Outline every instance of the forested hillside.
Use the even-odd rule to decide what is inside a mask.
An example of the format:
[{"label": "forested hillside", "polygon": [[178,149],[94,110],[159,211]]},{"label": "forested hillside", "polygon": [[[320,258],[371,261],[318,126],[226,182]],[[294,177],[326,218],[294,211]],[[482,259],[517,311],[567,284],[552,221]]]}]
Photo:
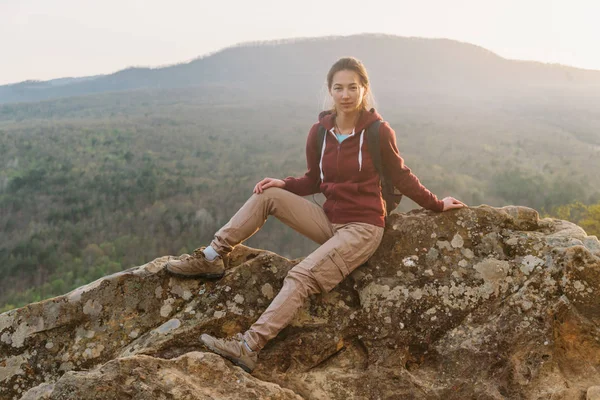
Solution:
[{"label": "forested hillside", "polygon": [[[284,85],[295,80],[282,67],[277,77],[251,84],[241,79],[227,83],[212,83],[180,88],[147,88],[0,106],[0,311],[65,292],[97,278],[167,254],[182,254],[209,242],[214,231],[224,224],[251,194],[254,183],[264,176],[284,177],[305,172],[304,148],[307,133],[324,103],[322,87],[327,65],[334,60],[317,53],[324,61],[305,75],[316,76],[298,95]],[[596,233],[600,190],[600,89],[576,87],[562,88],[547,86],[517,90],[463,91],[438,87],[395,87],[393,74],[372,72],[378,109],[395,129],[401,154],[423,183],[439,196],[452,195],[472,205],[523,205],[581,222],[590,233]],[[307,255],[316,245],[273,220],[248,243],[292,258]],[[407,211],[415,204],[404,200],[400,210]],[[288,52],[279,54],[283,67]],[[77,82],[88,84],[101,78]]]}]

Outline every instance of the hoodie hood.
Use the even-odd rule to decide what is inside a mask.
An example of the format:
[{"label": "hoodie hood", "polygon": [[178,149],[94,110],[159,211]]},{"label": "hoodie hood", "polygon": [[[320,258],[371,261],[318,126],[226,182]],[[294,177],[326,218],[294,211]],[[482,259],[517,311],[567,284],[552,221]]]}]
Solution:
[{"label": "hoodie hood", "polygon": [[[375,121],[383,119],[379,113],[373,108],[368,111],[363,111],[360,116],[355,127],[355,132],[361,132],[366,129]],[[334,127],[335,123],[335,114],[332,110],[327,110],[319,113],[319,120],[320,124],[324,126],[328,132]]]}]

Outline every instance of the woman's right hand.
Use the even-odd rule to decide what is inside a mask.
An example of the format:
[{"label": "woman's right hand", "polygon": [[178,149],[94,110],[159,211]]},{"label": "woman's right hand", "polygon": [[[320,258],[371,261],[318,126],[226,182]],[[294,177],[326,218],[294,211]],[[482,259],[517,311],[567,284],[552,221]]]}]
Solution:
[{"label": "woman's right hand", "polygon": [[262,193],[264,190],[270,187],[276,187],[283,188],[285,187],[285,183],[283,180],[266,177],[256,184],[254,188],[253,193],[258,194]]}]

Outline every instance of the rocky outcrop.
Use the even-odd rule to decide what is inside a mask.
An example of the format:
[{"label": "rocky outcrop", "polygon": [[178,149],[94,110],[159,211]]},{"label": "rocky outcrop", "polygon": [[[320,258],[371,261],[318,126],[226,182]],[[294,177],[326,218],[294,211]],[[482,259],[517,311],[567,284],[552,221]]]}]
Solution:
[{"label": "rocky outcrop", "polygon": [[32,389],[23,396],[22,400],[53,399],[75,400],[88,399],[108,400],[121,399],[211,399],[302,400],[299,396],[287,389],[283,389],[278,385],[262,381],[244,373],[241,369],[234,367],[219,356],[209,353],[191,352],[173,359],[157,361],[155,357],[141,355],[119,358],[110,361],[98,368],[90,371],[80,372],[71,371],[67,373],[55,384],[43,384]]},{"label": "rocky outcrop", "polygon": [[104,278],[67,294],[0,315],[0,399],[112,399],[116,398],[247,399],[581,399],[596,395],[600,380],[600,243],[577,226],[561,220],[539,219],[536,211],[521,207],[494,208],[484,206],[442,213],[420,211],[391,216],[381,247],[366,265],[359,268],[329,294],[311,297],[289,326],[261,352],[257,369],[250,375],[199,346],[198,337],[202,332],[224,337],[247,329],[278,291],[286,273],[299,260],[288,260],[270,252],[239,246],[232,255],[226,276],[217,282],[170,278],[161,267],[168,257]]}]

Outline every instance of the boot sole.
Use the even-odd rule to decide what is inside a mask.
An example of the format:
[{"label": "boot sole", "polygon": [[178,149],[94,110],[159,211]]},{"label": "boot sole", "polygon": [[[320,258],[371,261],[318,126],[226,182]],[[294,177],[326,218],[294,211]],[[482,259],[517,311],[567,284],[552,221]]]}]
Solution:
[{"label": "boot sole", "polygon": [[227,354],[212,346],[200,339],[200,342],[211,351],[216,354],[230,361],[235,365],[241,368],[246,372],[250,374],[253,370],[245,364],[237,359]]}]

